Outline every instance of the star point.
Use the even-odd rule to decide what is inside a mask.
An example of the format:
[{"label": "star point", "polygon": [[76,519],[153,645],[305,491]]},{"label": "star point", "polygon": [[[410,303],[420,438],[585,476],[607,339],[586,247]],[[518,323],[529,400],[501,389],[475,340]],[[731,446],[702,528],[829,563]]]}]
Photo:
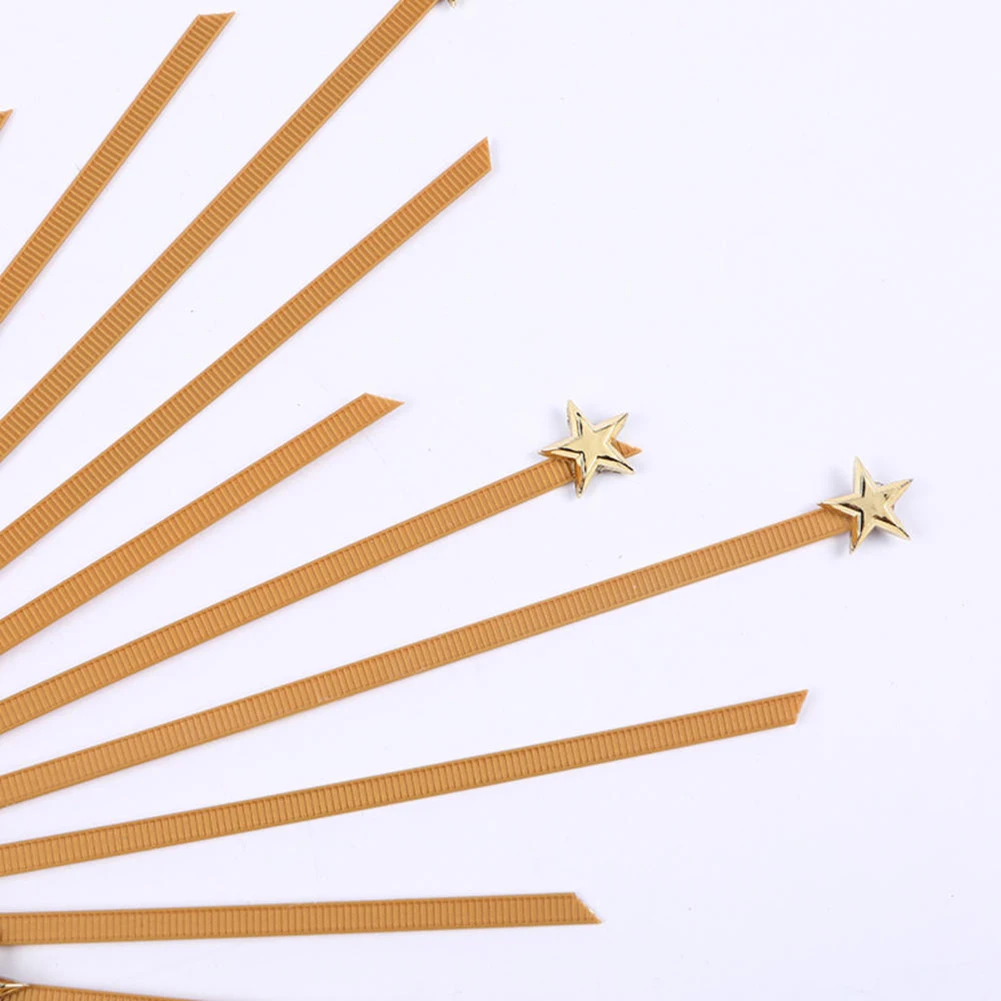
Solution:
[{"label": "star point", "polygon": [[875,480],[857,457],[854,462],[852,493],[824,501],[821,506],[838,512],[852,518],[850,551],[853,552],[877,528],[904,539],[910,539],[895,511],[895,504],[911,484],[910,478],[883,485]]},{"label": "star point", "polygon": [[571,436],[541,450],[541,454],[548,457],[565,459],[573,463],[574,478],[577,495],[581,497],[597,472],[606,471],[630,474],[634,472],[619,447],[618,438],[628,418],[628,414],[622,414],[601,423],[593,424],[585,417],[573,401],[567,403],[567,419]]}]

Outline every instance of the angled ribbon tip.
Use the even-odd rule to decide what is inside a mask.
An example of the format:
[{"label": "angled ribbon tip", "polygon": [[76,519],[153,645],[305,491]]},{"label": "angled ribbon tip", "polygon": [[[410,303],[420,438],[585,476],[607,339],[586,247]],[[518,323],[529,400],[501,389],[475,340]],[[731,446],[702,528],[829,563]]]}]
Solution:
[{"label": "angled ribbon tip", "polygon": [[404,401],[397,400],[392,398],[378,396],[366,393],[362,395],[361,399],[371,400],[373,404],[384,409],[386,413],[390,412],[404,405]]},{"label": "angled ribbon tip", "polygon": [[790,722],[794,724],[798,722],[799,716],[808,694],[808,690],[803,690],[795,693],[791,693],[790,697],[792,701],[793,711],[793,717]]},{"label": "angled ribbon tip", "polygon": [[631,458],[642,453],[643,450],[639,447],[634,446],[616,439],[612,441],[625,458]]},{"label": "angled ribbon tip", "polygon": [[603,923],[602,920],[591,907],[584,902],[575,892],[572,897],[575,912],[579,919],[579,923],[586,924],[599,925]]},{"label": "angled ribbon tip", "polygon": [[481,141],[474,145],[469,151],[467,155],[475,160],[480,166],[484,173],[489,173],[492,169],[492,156],[488,137],[484,137]]}]

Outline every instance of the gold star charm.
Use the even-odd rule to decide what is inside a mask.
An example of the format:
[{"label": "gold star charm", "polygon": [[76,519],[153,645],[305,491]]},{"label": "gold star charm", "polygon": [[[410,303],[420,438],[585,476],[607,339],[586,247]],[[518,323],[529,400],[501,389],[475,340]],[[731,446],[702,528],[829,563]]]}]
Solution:
[{"label": "gold star charm", "polygon": [[578,496],[582,495],[597,472],[604,470],[622,473],[634,472],[615,442],[629,417],[626,413],[596,425],[592,425],[573,402],[569,401],[567,407],[567,418],[571,433],[570,437],[541,450],[542,455],[567,459],[574,463],[574,476]]},{"label": "gold star charm", "polygon": [[0,976],[0,999],[5,999],[26,988],[27,985],[6,980]]},{"label": "gold star charm", "polygon": [[854,464],[853,493],[822,502],[822,506],[852,517],[851,552],[877,527],[905,539],[910,538],[899,520],[894,509],[895,504],[910,485],[911,480],[904,480],[885,485],[875,482],[860,460],[856,458]]}]

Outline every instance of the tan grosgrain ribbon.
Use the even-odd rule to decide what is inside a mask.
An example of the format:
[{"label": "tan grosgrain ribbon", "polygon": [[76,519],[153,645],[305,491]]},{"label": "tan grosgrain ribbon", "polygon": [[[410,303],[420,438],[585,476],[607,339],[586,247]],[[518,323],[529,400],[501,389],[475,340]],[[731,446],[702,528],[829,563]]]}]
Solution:
[{"label": "tan grosgrain ribbon", "polygon": [[[550,459],[324,556],[141,637],[0,702],[0,734],[246,624],[432,542],[573,481],[572,467],[563,459]],[[44,613],[53,606],[62,607],[64,590],[74,595],[80,587],[73,578],[0,621],[0,654],[53,616]],[[87,570],[88,581],[103,579],[104,569]],[[639,451],[619,442],[627,457]]]},{"label": "tan grosgrain ribbon", "polygon": [[[847,531],[851,522],[843,516],[821,508],[809,514],[679,557],[427,639],[99,745],[0,776],[0,808],[31,799],[306,711],[663,593]],[[37,689],[30,689],[0,704],[4,720],[26,715],[32,705],[19,702]]]},{"label": "tan grosgrain ribbon", "polygon": [[31,946],[35,945],[346,934],[601,923],[574,893],[543,894],[260,905],[247,906],[0,914],[0,946]]},{"label": "tan grosgrain ribbon", "polygon": [[807,693],[801,691],[698,713],[506,751],[246,801],[9,844],[0,845],[0,877],[249,832],[594,765],[794,724]]},{"label": "tan grosgrain ribbon", "polygon": [[[185,33],[90,159],[0,277],[0,325],[71,233],[133,151],[229,21],[233,14],[197,16]],[[0,112],[0,128],[10,114]]]},{"label": "tan grosgrain ribbon", "polygon": [[397,401],[364,394],[200,497],[0,620],[0,654],[8,651],[224,518],[395,409],[400,405]]},{"label": "tan grosgrain ribbon", "polygon": [[231,387],[372,270],[490,171],[489,143],[484,139],[267,319],[129,432],[0,532],[0,568],[8,564],[108,486]]},{"label": "tan grosgrain ribbon", "polygon": [[130,994],[115,993],[74,988],[39,985],[28,985],[12,983],[0,978],[0,1001],[12,1001],[16,997],[18,1001],[182,1001],[182,999]]},{"label": "tan grosgrain ribbon", "polygon": [[[0,462],[60,403],[159,300],[317,132],[435,5],[438,0],[400,0],[375,28],[184,231],[103,316],[0,422]],[[0,566],[11,557],[0,554]]]}]

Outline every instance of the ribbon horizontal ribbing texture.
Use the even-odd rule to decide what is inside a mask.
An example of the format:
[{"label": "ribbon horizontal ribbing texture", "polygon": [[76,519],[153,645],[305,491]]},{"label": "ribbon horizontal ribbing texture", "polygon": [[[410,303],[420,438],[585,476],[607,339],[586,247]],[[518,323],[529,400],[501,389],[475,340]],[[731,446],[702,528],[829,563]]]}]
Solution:
[{"label": "ribbon horizontal ribbing texture", "polygon": [[[192,614],[68,670],[0,702],[0,734],[257,619],[317,593],[393,559],[573,481],[572,467],[563,460],[548,460],[398,524]],[[6,648],[6,636],[17,628],[19,638],[37,615],[32,604],[0,621],[0,653]],[[636,450],[621,444],[629,455]]]},{"label": "ribbon horizontal ribbing texture", "polygon": [[[0,462],[10,454],[53,409],[60,403],[163,296],[290,161],[435,5],[438,0],[400,0],[375,28],[184,231],[136,281],[108,311],[0,421]],[[0,555],[0,565],[8,561]]]},{"label": "ribbon horizontal ribbing texture", "polygon": [[0,845],[0,876],[7,876],[291,824],[590,766],[794,724],[807,693],[803,691],[613,730],[355,780],[180,813]]},{"label": "ribbon horizontal ribbing texture", "polygon": [[28,985],[12,991],[7,996],[0,991],[0,997],[7,1001],[11,1001],[15,998],[19,1001],[182,1001],[182,999],[98,991],[75,988],[40,985]]},{"label": "ribbon horizontal ribbing texture", "polygon": [[[232,13],[197,16],[176,45],[47,216],[0,276],[0,325],[9,314],[128,158],[231,18]],[[0,112],[0,129],[10,114]],[[0,450],[0,456],[6,455],[6,450]]]},{"label": "ribbon horizontal ribbing texture", "polygon": [[44,593],[0,619],[0,654],[5,653],[237,510],[398,407],[398,402],[368,394],[364,394],[195,500]]},{"label": "ribbon horizontal ribbing texture", "polygon": [[586,924],[600,923],[591,910],[573,893],[465,897],[184,908],[0,914],[0,945],[6,946],[294,936]]},{"label": "ribbon horizontal ribbing texture", "polygon": [[[12,805],[303,712],[649,598],[847,531],[851,522],[843,516],[822,508],[797,518],[436,636],[77,752],[0,776],[0,807]],[[36,690],[30,689],[0,704],[0,731],[33,708],[16,701]]]},{"label": "ribbon horizontal ribbing texture", "polygon": [[484,139],[222,356],[107,449],[0,532],[0,569],[11,562],[136,464],[230,388],[394,252],[490,171],[489,143]]}]

